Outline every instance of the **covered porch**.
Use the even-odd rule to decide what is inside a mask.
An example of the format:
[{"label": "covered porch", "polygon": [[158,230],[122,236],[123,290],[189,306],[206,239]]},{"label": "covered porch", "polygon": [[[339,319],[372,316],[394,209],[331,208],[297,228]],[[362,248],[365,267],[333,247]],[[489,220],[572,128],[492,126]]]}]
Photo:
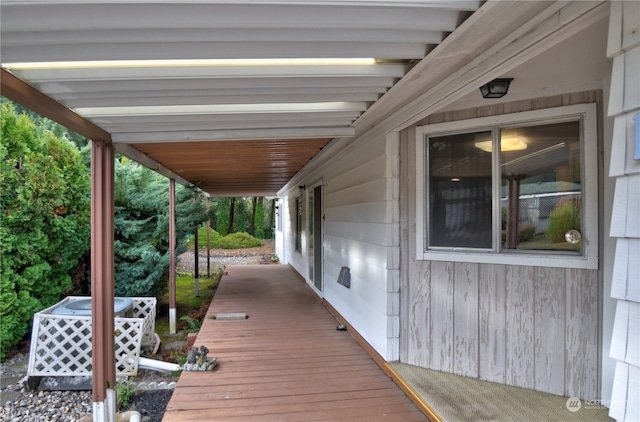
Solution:
[{"label": "covered porch", "polygon": [[[301,277],[289,265],[231,266],[222,279],[196,340],[195,346],[205,345],[210,351],[208,355],[218,358],[217,368],[208,372],[183,371],[167,408],[163,422],[191,421],[313,421],[317,420],[346,421],[424,421],[429,419],[412,402],[349,332],[335,329],[340,323]],[[216,314],[245,313],[249,318],[241,320],[212,319]]]},{"label": "covered porch", "polygon": [[[606,408],[598,403],[585,402],[578,407],[570,398],[420,368],[400,363],[385,363],[349,325],[346,332],[337,330],[337,326],[345,322],[331,307],[319,298],[297,272],[287,265],[230,266],[222,279],[196,340],[195,346],[205,345],[218,361],[217,368],[208,372],[183,371],[165,413],[163,422],[203,421],[379,421],[474,421],[479,420],[582,421],[610,421]],[[247,314],[247,319],[233,320],[213,319],[217,314]]]}]

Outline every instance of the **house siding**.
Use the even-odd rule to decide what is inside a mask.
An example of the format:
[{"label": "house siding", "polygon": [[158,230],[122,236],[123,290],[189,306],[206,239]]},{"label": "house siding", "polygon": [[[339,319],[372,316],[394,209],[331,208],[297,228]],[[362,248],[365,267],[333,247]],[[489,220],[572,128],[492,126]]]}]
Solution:
[{"label": "house siding", "polygon": [[[399,327],[398,261],[398,165],[397,140],[389,140],[384,136],[375,138],[359,139],[330,160],[320,173],[309,173],[299,184],[310,184],[321,183],[323,188],[323,291],[319,293],[362,335],[385,360],[397,360]],[[282,251],[286,254],[285,261],[290,264],[301,274],[306,275],[306,239],[303,235],[303,253],[293,251],[294,240],[293,231],[284,229],[286,246]],[[295,191],[291,190],[285,203],[289,217],[285,219],[289,227],[295,227]],[[341,267],[349,267],[351,288],[338,284],[337,280]]]},{"label": "house siding", "polygon": [[640,124],[640,118],[636,117],[640,111],[640,2],[612,2],[611,9],[608,42],[608,56],[614,58],[608,113],[614,120],[613,138],[609,176],[615,179],[615,185],[610,232],[610,236],[616,239],[616,248],[613,268],[611,297],[617,300],[613,332],[611,341],[610,356],[616,361],[609,415],[619,421],[640,421],[640,326],[640,210],[640,161],[633,158],[639,147],[635,125]]},{"label": "house siding", "polygon": [[[413,365],[540,391],[592,400],[599,398],[599,354],[601,278],[598,270],[571,269],[475,263],[427,261],[416,260],[415,241],[415,184],[415,129],[410,129],[402,133],[401,152],[401,269],[401,290],[400,361]],[[434,115],[419,124],[434,123],[582,103],[596,102],[602,105],[602,92],[590,91]]]}]

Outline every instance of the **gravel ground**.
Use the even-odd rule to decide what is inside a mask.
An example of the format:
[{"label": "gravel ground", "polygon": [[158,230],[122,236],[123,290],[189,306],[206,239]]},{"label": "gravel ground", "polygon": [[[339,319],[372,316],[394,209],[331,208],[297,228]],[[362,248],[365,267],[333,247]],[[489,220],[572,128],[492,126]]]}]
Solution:
[{"label": "gravel ground", "polygon": [[[28,364],[28,353],[18,353],[12,357],[4,361],[0,367],[1,388],[0,393],[0,422],[40,422],[44,421],[57,422],[92,422],[91,416],[93,403],[91,391],[40,391],[26,390],[23,386],[21,381],[25,377]],[[139,376],[130,379],[138,387],[131,399],[132,406],[131,410],[135,409],[141,413],[143,422],[160,422],[167,404],[176,385],[171,383],[177,381],[177,377],[155,371],[139,370]]]},{"label": "gravel ground", "polygon": [[[90,391],[35,391],[23,389],[22,380],[26,375],[28,364],[28,342],[24,342],[20,351],[0,364],[0,422],[92,422],[92,397]],[[132,406],[142,414],[142,422],[160,422],[167,404],[171,396],[176,378],[160,372],[140,370],[138,376],[130,380],[139,387],[132,398]],[[216,266],[272,264],[273,242],[268,240],[262,247],[237,250],[224,250],[218,249],[210,251],[212,271]],[[193,250],[179,256],[178,272],[193,272],[194,256]],[[199,250],[199,267],[201,277],[206,268],[207,255],[205,250]]]},{"label": "gravel ground", "polygon": [[[242,249],[210,249],[210,266],[212,270],[217,266],[240,265],[249,265],[270,264],[275,262],[271,259],[274,257],[274,244],[273,240],[263,241],[263,246],[254,248]],[[187,251],[179,256],[178,266],[178,272],[187,273],[193,273],[194,269],[194,251]],[[199,260],[199,272],[201,276],[206,271],[207,257],[207,253],[206,249],[200,249],[198,254]]]}]

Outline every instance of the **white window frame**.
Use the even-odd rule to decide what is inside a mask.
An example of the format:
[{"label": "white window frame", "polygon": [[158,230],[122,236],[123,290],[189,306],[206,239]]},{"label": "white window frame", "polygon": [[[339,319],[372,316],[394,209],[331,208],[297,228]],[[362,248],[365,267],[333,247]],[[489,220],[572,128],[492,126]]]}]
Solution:
[{"label": "white window frame", "polygon": [[[597,150],[597,109],[595,104],[580,104],[575,105],[502,115],[421,126],[416,128],[416,260],[423,260],[499,264],[588,269],[598,269],[598,179]],[[582,225],[583,253],[579,255],[569,255],[554,251],[545,251],[527,252],[520,250],[499,251],[499,245],[490,250],[471,250],[463,248],[427,249],[426,228],[426,137],[439,135],[459,131],[478,131],[487,130],[496,126],[538,123],[542,124],[573,120],[582,117],[581,156],[583,194]],[[493,174],[495,178],[497,163],[494,163]],[[499,200],[494,194],[494,204]],[[494,227],[498,217],[494,215]]]}]

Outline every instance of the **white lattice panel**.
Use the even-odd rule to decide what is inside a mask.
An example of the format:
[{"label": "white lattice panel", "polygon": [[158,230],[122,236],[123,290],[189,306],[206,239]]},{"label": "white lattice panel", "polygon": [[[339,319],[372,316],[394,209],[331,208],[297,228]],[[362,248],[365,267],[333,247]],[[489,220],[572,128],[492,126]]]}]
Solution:
[{"label": "white lattice panel", "polygon": [[[91,316],[58,315],[50,314],[52,310],[69,299],[69,297],[60,303],[34,315],[28,371],[27,376],[90,376],[92,371],[92,343]],[[116,373],[131,376],[137,375],[141,346],[144,335],[153,338],[155,326],[156,298],[133,298],[133,306],[131,312],[133,318],[118,317],[114,319],[116,358]]]},{"label": "white lattice panel", "polygon": [[91,375],[92,362],[91,347],[91,317],[86,317],[38,314],[34,317],[28,375],[47,375],[76,376]]},{"label": "white lattice panel", "polygon": [[137,375],[138,369],[138,362],[140,354],[143,333],[144,319],[140,318],[115,318],[115,323],[114,328],[116,341],[115,345],[116,359],[116,372],[122,374],[133,376]]},{"label": "white lattice panel", "polygon": [[134,318],[144,318],[143,343],[154,343],[155,341],[154,337],[155,329],[156,309],[157,299],[154,297],[132,297],[133,303],[132,309],[131,311]]}]

